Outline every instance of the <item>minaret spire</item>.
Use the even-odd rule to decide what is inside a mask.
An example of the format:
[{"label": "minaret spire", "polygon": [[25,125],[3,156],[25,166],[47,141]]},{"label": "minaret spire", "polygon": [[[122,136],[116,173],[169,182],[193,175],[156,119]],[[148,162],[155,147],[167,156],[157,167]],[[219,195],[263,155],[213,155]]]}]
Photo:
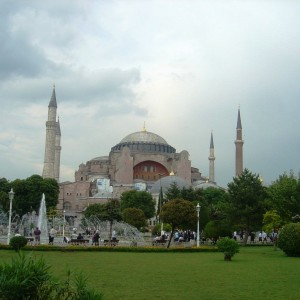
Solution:
[{"label": "minaret spire", "polygon": [[45,151],[44,162],[43,175],[42,173],[43,178],[57,178],[57,174],[59,174],[59,156],[57,150],[60,154],[60,127],[59,122],[56,121],[57,109],[56,95],[55,90],[55,85],[53,87],[52,95],[48,107],[48,119],[46,123],[46,132]]},{"label": "minaret spire", "polygon": [[236,141],[235,139],[236,151],[235,162],[236,164],[235,175],[238,176],[243,172],[243,146],[244,142],[242,138],[242,126],[240,114],[240,107],[238,110],[238,114],[236,132]]},{"label": "minaret spire", "polygon": [[55,144],[55,152],[54,169],[54,175],[57,182],[59,182],[60,170],[60,162],[61,144],[61,133],[59,117],[58,118],[56,129]]},{"label": "minaret spire", "polygon": [[213,136],[213,132],[211,132],[210,147],[210,156],[208,157],[209,161],[209,182],[215,182],[215,170],[214,163],[215,159],[214,152],[214,145]]}]

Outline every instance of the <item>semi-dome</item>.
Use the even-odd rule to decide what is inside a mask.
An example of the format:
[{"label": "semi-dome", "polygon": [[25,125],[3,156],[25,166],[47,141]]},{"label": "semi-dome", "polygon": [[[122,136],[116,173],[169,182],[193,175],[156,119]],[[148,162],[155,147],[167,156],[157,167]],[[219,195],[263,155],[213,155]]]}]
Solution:
[{"label": "semi-dome", "polygon": [[123,149],[121,148],[128,147],[132,152],[137,152],[158,153],[156,152],[165,153],[176,153],[176,149],[171,146],[160,136],[154,133],[145,130],[140,131],[132,133],[123,138],[118,144],[111,148],[111,151],[118,151]]},{"label": "semi-dome", "polygon": [[198,181],[193,184],[195,190],[196,189],[205,189],[210,188],[223,189],[216,184],[217,183],[206,181]]},{"label": "semi-dome", "polygon": [[190,186],[190,185],[187,181],[180,177],[173,175],[169,176],[163,177],[162,178],[155,182],[150,191],[152,195],[153,194],[157,194],[160,192],[160,188],[162,188],[163,193],[164,193],[170,188],[172,184],[176,183],[179,189],[185,188],[189,188]]}]

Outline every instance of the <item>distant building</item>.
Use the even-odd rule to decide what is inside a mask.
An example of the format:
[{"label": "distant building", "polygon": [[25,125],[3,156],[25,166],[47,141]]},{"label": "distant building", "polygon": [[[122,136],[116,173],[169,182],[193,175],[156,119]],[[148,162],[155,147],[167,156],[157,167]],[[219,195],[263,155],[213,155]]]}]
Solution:
[{"label": "distant building", "polygon": [[[175,148],[167,143],[165,139],[154,133],[147,131],[144,125],[143,130],[129,134],[113,147],[108,155],[92,158],[85,163],[81,163],[75,173],[75,182],[65,182],[59,183],[60,189],[58,209],[65,210],[66,214],[74,217],[79,216],[86,207],[93,203],[105,203],[108,199],[115,198],[119,199],[123,192],[134,189],[149,191],[157,201],[159,192],[158,187],[166,188],[174,182],[180,187],[218,187],[215,181],[215,160],[213,134],[211,133],[209,157],[209,177],[203,177],[197,168],[192,167],[188,151],[184,150],[177,152]],[[46,124],[46,132],[45,155],[43,177],[59,179],[60,151],[61,151],[60,140],[61,136],[59,120],[56,121],[56,112],[57,106],[54,88],[48,110],[48,120]],[[238,119],[236,149],[236,168],[239,172],[243,165],[242,160],[242,139],[240,115],[240,110],[238,110]]]}]

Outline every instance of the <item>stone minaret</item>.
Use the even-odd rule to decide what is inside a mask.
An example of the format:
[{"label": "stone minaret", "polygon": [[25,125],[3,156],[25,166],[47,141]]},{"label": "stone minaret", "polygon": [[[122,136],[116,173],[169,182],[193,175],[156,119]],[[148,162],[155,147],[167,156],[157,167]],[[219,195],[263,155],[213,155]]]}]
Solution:
[{"label": "stone minaret", "polygon": [[60,167],[60,162],[61,144],[61,134],[59,118],[58,119],[56,129],[55,147],[55,153],[54,168],[54,172],[55,178],[59,183]]},{"label": "stone minaret", "polygon": [[[56,137],[58,130],[57,128],[59,124],[56,120],[57,110],[57,104],[56,100],[55,87],[53,87],[53,91],[48,107],[48,119],[46,123],[46,135],[45,148],[44,165],[42,178],[56,178],[55,165],[57,165],[55,162],[56,154],[56,143],[59,143],[59,152],[60,150],[60,135],[58,139]],[[58,173],[59,175],[59,161],[58,163]],[[60,134],[60,129],[59,132]]]},{"label": "stone minaret", "polygon": [[240,113],[240,109],[238,109],[238,115],[236,131],[236,138],[235,142],[236,150],[236,158],[235,156],[236,164],[236,170],[235,175],[238,176],[243,172],[243,146],[244,142],[242,139],[242,127]]},{"label": "stone minaret", "polygon": [[213,134],[211,131],[210,148],[210,156],[208,157],[209,161],[209,182],[215,182],[215,170],[214,163],[215,159],[214,152],[214,147]]}]

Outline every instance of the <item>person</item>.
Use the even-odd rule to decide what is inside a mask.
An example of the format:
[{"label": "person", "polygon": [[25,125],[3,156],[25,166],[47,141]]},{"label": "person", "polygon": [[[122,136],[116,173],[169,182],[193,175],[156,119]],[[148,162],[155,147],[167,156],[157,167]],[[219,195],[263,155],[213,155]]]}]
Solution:
[{"label": "person", "polygon": [[83,237],[80,232],[79,235],[77,237],[78,240],[83,240]]},{"label": "person", "polygon": [[50,229],[49,236],[49,244],[52,245],[53,245],[54,241],[55,234],[57,233],[55,229],[53,227]]},{"label": "person", "polygon": [[40,238],[41,232],[39,228],[37,226],[36,228],[33,233],[34,233],[35,244],[38,244],[36,245],[40,244]]},{"label": "person", "polygon": [[93,236],[92,240],[92,244],[95,244],[95,246],[99,246],[99,242],[100,236],[99,230],[96,230],[95,234]]},{"label": "person", "polygon": [[237,240],[237,231],[234,231],[233,236],[234,240]]},{"label": "person", "polygon": [[252,232],[250,234],[250,243],[253,244],[255,243],[255,234],[256,233]]},{"label": "person", "polygon": [[112,232],[112,241],[116,241],[116,232],[114,229]]},{"label": "person", "polygon": [[262,232],[259,232],[258,238],[259,236],[259,242],[262,242]]}]

